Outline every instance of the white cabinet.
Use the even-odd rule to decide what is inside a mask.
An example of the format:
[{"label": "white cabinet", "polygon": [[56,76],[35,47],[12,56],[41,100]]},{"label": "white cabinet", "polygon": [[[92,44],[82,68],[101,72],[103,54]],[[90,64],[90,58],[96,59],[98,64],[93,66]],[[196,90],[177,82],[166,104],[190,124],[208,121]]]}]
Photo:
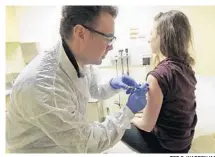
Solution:
[{"label": "white cabinet", "polygon": [[6,74],[19,73],[24,69],[25,65],[22,54],[22,50],[19,42],[7,42],[5,43],[6,53]]}]

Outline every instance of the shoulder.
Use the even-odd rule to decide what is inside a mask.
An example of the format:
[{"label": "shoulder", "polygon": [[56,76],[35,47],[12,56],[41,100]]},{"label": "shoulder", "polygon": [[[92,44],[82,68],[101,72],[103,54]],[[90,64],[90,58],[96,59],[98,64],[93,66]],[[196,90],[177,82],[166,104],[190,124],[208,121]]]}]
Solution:
[{"label": "shoulder", "polygon": [[148,80],[154,83],[154,84],[158,84],[162,91],[164,95],[168,92],[169,89],[167,88],[171,87],[168,85],[171,84],[173,77],[174,70],[174,66],[172,62],[170,60],[166,59],[165,60],[161,62],[158,66],[147,74],[147,80]]},{"label": "shoulder", "polygon": [[157,78],[156,80],[156,76],[155,78],[154,76],[149,74],[147,78],[147,82],[151,83],[149,84],[157,85],[158,83]]},{"label": "shoulder", "polygon": [[160,81],[156,80],[158,79],[156,78],[152,75],[148,75],[147,80],[148,85],[149,83],[149,92],[148,92],[151,97],[155,97],[155,99],[157,99],[162,96],[163,96],[162,93],[163,95],[162,88],[163,86],[160,85]]},{"label": "shoulder", "polygon": [[160,63],[158,63],[160,64],[151,71],[147,74],[147,78],[150,75],[154,76],[157,80],[164,79],[171,79],[174,69],[174,65],[173,64],[170,60],[166,59]]}]

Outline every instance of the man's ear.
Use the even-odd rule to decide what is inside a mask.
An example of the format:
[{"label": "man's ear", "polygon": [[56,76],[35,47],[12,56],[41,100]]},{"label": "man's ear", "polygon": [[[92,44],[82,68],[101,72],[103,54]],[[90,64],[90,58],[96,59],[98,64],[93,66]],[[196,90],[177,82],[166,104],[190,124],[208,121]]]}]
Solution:
[{"label": "man's ear", "polygon": [[85,38],[86,30],[82,25],[76,25],[73,29],[73,36],[78,39],[84,39]]}]

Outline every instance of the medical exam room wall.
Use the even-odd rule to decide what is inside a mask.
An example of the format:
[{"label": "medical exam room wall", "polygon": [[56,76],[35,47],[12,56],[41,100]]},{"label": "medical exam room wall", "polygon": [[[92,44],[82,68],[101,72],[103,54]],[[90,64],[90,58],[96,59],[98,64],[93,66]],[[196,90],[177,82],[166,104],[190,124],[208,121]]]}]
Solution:
[{"label": "medical exam room wall", "polygon": [[191,23],[193,29],[194,39],[194,50],[196,62],[195,69],[196,73],[200,75],[209,76],[215,76],[215,6],[205,6],[199,7],[201,6],[197,6],[193,7],[182,7],[181,10],[188,16]]},{"label": "medical exam room wall", "polygon": [[59,30],[60,12],[61,7],[57,6],[27,6],[29,7],[21,6],[17,6],[16,8],[16,12],[19,23],[20,38],[21,42],[30,42],[28,41],[35,42],[40,42],[40,48],[43,49],[49,48],[54,42],[58,40],[59,35],[58,34]]},{"label": "medical exam room wall", "polygon": [[197,75],[208,76],[215,76],[215,47],[214,49],[215,41],[214,39],[215,35],[215,6],[154,6],[150,7],[142,6],[137,6],[131,9],[130,10],[128,6],[126,7],[123,6],[119,12],[120,18],[127,17],[124,21],[124,25],[128,27],[127,25],[134,26],[144,27],[148,32],[150,24],[147,25],[146,18],[149,24],[154,17],[154,16],[160,12],[163,12],[171,10],[179,10],[185,13],[188,17],[191,24],[192,29],[193,33],[193,50],[191,47],[191,54],[195,59],[196,63],[194,67]]},{"label": "medical exam room wall", "polygon": [[20,44],[20,33],[18,21],[16,14],[16,8],[12,6],[8,7],[6,7],[6,28],[6,34],[5,38],[6,42],[5,41],[6,53],[5,51],[6,57],[6,74],[17,73],[19,73],[25,66],[24,59],[23,61],[22,54]]},{"label": "medical exam room wall", "polygon": [[[25,7],[24,6],[16,7],[18,6],[9,8],[10,11],[7,9],[6,16],[10,18],[6,18],[7,22],[6,31],[6,41],[18,41],[16,40],[25,41],[40,41],[42,48],[48,47],[55,40],[57,36],[59,25],[58,23],[60,18],[60,7],[49,6]],[[211,75],[215,76],[215,52],[214,48],[215,24],[215,6],[196,6],[184,7],[186,6],[178,7],[165,7],[165,10],[161,7],[153,7],[139,6],[138,12],[142,14],[141,18],[145,19],[144,15],[146,15],[148,20],[149,13],[148,11],[152,9],[152,13],[150,17],[153,17],[155,13],[172,9],[178,9],[184,12],[188,17],[191,23],[193,29],[194,39],[194,54],[196,61],[195,70],[197,74],[202,75]],[[122,11],[120,17],[124,18],[124,19],[120,21],[133,21],[126,13],[124,17]],[[118,38],[121,44],[122,42],[124,36],[121,34],[125,31],[116,34],[123,36]],[[134,11],[133,15],[135,14],[136,8],[130,10]],[[139,19],[139,22],[144,20]],[[15,18],[14,16],[15,12],[16,14]],[[147,15],[146,12],[146,7],[147,9]],[[117,25],[122,24],[118,23]],[[15,11],[13,10],[15,7]],[[128,42],[127,40],[124,42]]]},{"label": "medical exam room wall", "polygon": [[[40,43],[38,48],[44,49],[50,46],[53,40],[57,40],[56,36],[58,33],[58,25],[59,19],[57,9],[59,7],[47,6],[6,6],[6,34],[5,38],[6,42],[5,44],[6,48],[6,77],[11,76],[8,74],[15,73],[19,73],[26,65],[25,60],[27,56],[22,57],[25,54],[21,47],[24,43],[29,44]],[[8,82],[9,82],[13,79],[9,79]]]}]

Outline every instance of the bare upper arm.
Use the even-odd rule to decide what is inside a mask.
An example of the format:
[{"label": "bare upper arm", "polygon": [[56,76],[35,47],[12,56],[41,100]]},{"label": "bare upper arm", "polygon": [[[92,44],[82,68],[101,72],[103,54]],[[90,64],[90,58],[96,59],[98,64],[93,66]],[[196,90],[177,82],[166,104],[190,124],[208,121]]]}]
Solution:
[{"label": "bare upper arm", "polygon": [[142,129],[146,129],[146,131],[151,131],[154,127],[157,121],[160,111],[163,101],[163,94],[161,89],[156,78],[154,76],[150,75],[147,77],[147,81],[149,84],[149,90],[147,94],[147,105],[145,109],[144,108],[143,117],[144,121],[145,125],[143,126],[147,127]]}]

